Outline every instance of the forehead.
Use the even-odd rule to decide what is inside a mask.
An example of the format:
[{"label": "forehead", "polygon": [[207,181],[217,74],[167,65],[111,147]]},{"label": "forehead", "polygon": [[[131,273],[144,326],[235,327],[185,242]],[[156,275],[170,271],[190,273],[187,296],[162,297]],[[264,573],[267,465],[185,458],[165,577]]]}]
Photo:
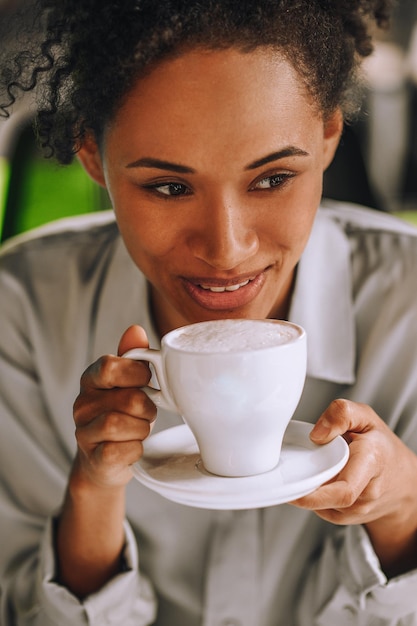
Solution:
[{"label": "forehead", "polygon": [[213,145],[213,133],[225,146],[229,140],[236,146],[240,135],[244,143],[248,133],[268,135],[292,133],[305,133],[309,123],[320,118],[318,111],[302,80],[290,62],[280,53],[267,48],[259,48],[251,52],[243,52],[233,48],[219,51],[199,49],[188,51],[174,58],[160,62],[144,77],[139,78],[127,96],[110,125],[111,135],[122,133],[145,144],[151,143],[155,150],[180,142],[183,138],[198,145]]},{"label": "forehead", "polygon": [[[143,76],[139,77],[123,100],[125,104],[135,100],[136,106],[151,98],[155,103],[164,98],[169,93],[171,101],[173,95],[181,92],[185,95],[191,91],[195,97],[199,94],[206,100],[208,106],[212,107],[216,100],[221,97],[231,99],[242,96],[242,92],[249,94],[255,90],[262,91],[273,91],[274,95],[284,97],[287,92],[289,100],[296,95],[304,96],[313,105],[313,100],[300,76],[287,58],[278,50],[267,47],[259,47],[249,52],[244,52],[236,48],[227,48],[220,50],[197,48],[177,53],[173,58],[168,58],[158,62],[149,69]],[[182,106],[186,107],[185,97]]]}]

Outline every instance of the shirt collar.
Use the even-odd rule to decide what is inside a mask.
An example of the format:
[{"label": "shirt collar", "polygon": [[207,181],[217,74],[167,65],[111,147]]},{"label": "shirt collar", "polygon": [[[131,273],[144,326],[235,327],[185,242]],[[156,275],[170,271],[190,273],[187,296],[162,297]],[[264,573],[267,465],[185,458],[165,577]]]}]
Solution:
[{"label": "shirt collar", "polygon": [[148,286],[145,276],[140,272],[131,259],[120,236],[116,236],[111,262],[107,266],[106,276],[99,291],[99,301],[96,305],[97,314],[92,332],[92,355],[94,359],[105,353],[114,353],[123,332],[132,324],[139,324],[145,329],[151,347],[159,347],[160,343],[151,320],[148,302]]},{"label": "shirt collar", "polygon": [[307,376],[347,384],[352,384],[355,380],[355,328],[352,297],[350,256],[351,252],[347,237],[339,225],[326,214],[325,210],[319,210],[307,245],[298,266],[296,281],[290,312],[290,320],[301,325],[306,330],[308,351],[307,364]]}]

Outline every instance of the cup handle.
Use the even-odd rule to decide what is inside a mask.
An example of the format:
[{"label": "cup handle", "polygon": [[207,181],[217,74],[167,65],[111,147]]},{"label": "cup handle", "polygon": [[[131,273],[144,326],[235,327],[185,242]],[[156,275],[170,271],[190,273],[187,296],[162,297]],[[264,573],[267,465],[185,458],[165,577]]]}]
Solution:
[{"label": "cup handle", "polygon": [[153,387],[148,386],[141,388],[154,403],[158,407],[170,411],[178,412],[178,409],[169,394],[168,387],[163,366],[161,352],[158,350],[147,348],[135,348],[128,351],[122,355],[122,358],[147,361],[154,366],[156,374],[161,390],[154,389]]}]

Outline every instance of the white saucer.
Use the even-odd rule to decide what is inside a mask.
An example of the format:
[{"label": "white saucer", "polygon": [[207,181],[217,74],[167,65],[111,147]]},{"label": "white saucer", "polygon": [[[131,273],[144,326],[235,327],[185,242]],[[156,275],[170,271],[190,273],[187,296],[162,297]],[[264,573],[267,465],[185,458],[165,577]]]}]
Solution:
[{"label": "white saucer", "polygon": [[170,428],[151,436],[145,443],[145,452],[141,460],[132,466],[135,478],[150,489],[175,502],[199,508],[220,509],[244,509],[265,507],[288,502],[309,493],[338,474],[348,460],[349,448],[344,439],[339,436],[331,442],[322,446],[317,446],[310,441],[309,434],[314,425],[304,422],[292,420],[286,431],[279,463],[273,470],[256,476],[230,478],[213,475],[205,470],[202,464],[197,443],[188,426],[182,425]]}]

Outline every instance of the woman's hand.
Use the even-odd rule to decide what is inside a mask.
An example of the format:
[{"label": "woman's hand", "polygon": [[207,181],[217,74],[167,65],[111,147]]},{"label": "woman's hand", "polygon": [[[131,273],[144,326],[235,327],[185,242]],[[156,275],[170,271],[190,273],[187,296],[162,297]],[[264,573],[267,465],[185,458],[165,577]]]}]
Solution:
[{"label": "woman's hand", "polygon": [[[125,516],[125,486],[132,476],[131,465],[141,457],[143,451],[142,442],[149,435],[152,423],[156,415],[156,408],[140,388],[149,382],[150,370],[146,363],[113,356],[100,357],[82,376],[80,393],[74,404],[74,413],[78,450],[72,469],[64,502],[56,525],[57,580],[80,599],[98,590],[109,580],[121,571],[125,537],[123,524]],[[125,332],[120,342],[118,351],[119,355],[131,348],[148,346],[146,334],[140,326],[133,326]]]},{"label": "woman's hand", "polygon": [[369,406],[344,400],[335,400],[322,415],[311,432],[311,440],[318,444],[325,444],[339,435],[343,436],[349,445],[350,454],[348,462],[337,477],[308,495],[293,502],[297,506],[313,510],[322,518],[333,523],[346,525],[363,524],[366,528],[384,570],[390,576],[417,567],[417,492],[416,488],[417,466],[417,457],[388,427]]},{"label": "woman's hand", "polygon": [[[76,437],[78,445],[77,470],[86,479],[99,486],[107,486],[111,487],[125,485],[132,476],[131,465],[141,457],[143,452],[142,442],[150,433],[152,423],[156,416],[156,407],[140,388],[148,384],[151,374],[148,363],[108,355],[100,358],[85,371],[81,379],[80,393],[74,404],[74,418],[76,426]],[[122,336],[118,350],[119,355],[134,347],[148,347],[147,336],[140,326],[132,326]]]}]

